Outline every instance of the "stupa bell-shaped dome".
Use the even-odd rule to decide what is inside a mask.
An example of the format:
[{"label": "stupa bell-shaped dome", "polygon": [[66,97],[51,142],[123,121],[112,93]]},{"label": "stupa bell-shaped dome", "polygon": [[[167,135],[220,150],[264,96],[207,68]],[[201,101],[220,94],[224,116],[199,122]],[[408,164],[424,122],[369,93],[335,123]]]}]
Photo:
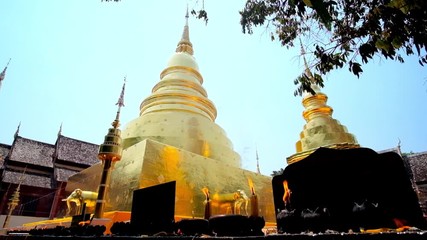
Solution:
[{"label": "stupa bell-shaped dome", "polygon": [[203,82],[203,78],[199,71],[198,65],[193,55],[193,48],[189,38],[188,17],[182,37],[177,46],[176,51],[169,60],[166,67],[160,74],[160,81],[153,87],[151,95],[141,102],[140,109],[140,116],[127,124],[122,134],[124,149],[128,148],[141,141],[147,138],[153,140],[179,148],[209,158],[215,159],[236,167],[240,167],[240,155],[233,150],[232,142],[227,138],[224,130],[214,122],[217,115],[217,111],[215,106],[208,98],[206,90],[202,86]]},{"label": "stupa bell-shaped dome", "polygon": [[167,64],[167,67],[172,67],[176,66],[183,67],[187,67],[194,70],[199,71],[199,68],[197,63],[194,57],[191,55],[185,52],[177,52],[170,58]]}]

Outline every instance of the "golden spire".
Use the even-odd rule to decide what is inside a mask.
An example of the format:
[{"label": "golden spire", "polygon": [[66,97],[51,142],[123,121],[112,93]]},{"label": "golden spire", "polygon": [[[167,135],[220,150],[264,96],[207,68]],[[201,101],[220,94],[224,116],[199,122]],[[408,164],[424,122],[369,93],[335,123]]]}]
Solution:
[{"label": "golden spire", "polygon": [[122,88],[122,90],[117,103],[115,104],[118,105],[118,110],[116,114],[116,117],[112,125],[114,128],[118,128],[119,126],[119,122],[121,107],[123,107],[125,106],[124,103],[125,83],[126,85],[126,75],[124,78],[124,82]]},{"label": "golden spire", "polygon": [[353,148],[360,147],[356,139],[352,134],[348,133],[347,128],[339,123],[336,119],[332,118],[333,109],[326,104],[328,97],[320,90],[319,86],[315,83],[313,75],[310,70],[306,60],[304,56],[305,52],[301,43],[301,51],[304,61],[305,72],[311,83],[311,87],[315,94],[304,92],[302,103],[304,107],[303,116],[306,121],[306,123],[300,135],[300,139],[296,144],[296,151],[297,153],[287,158],[288,165],[301,160],[320,147],[339,148]]},{"label": "golden spire", "polygon": [[121,107],[124,106],[124,95],[126,80],[125,76],[120,96],[117,103],[118,107],[115,120],[112,123],[113,128],[110,128],[107,135],[105,136],[104,143],[100,145],[98,156],[99,159],[104,161],[105,160],[117,161],[121,159],[121,154],[122,150],[121,143],[122,142],[121,135],[121,131],[117,128],[120,126],[120,122],[119,122]]},{"label": "golden spire", "polygon": [[326,105],[327,96],[321,92],[319,86],[315,82],[314,77],[312,73],[305,57],[306,53],[300,38],[301,54],[302,58],[303,57],[305,72],[306,75],[309,79],[311,83],[311,87],[316,94],[314,96],[307,92],[304,93],[303,98],[303,106],[306,108],[303,112],[303,116],[307,123],[311,119],[315,117],[319,114],[330,115],[331,117],[333,110],[330,106]]},{"label": "golden spire", "polygon": [[112,124],[113,128],[109,129],[107,134],[104,139],[104,143],[100,145],[99,150],[98,157],[103,163],[103,170],[101,175],[101,179],[98,190],[98,195],[95,208],[94,218],[102,218],[103,216],[105,204],[105,197],[109,187],[110,182],[111,168],[115,162],[121,160],[122,149],[122,145],[121,132],[119,128],[119,120],[121,107],[125,106],[124,105],[124,95],[126,80],[125,76],[120,96],[116,105],[118,105],[118,110],[115,119]]},{"label": "golden spire", "polygon": [[191,55],[195,54],[194,53],[193,49],[192,44],[190,41],[189,34],[189,28],[188,23],[189,15],[188,6],[187,4],[187,9],[185,17],[186,19],[186,21],[181,39],[177,45],[176,52],[185,52]]},{"label": "golden spire", "polygon": [[306,53],[302,43],[301,39],[299,39],[300,41],[301,51],[301,55],[303,58],[305,70],[305,73],[311,82],[314,83],[314,77],[310,70],[309,66],[305,57],[305,55]]}]

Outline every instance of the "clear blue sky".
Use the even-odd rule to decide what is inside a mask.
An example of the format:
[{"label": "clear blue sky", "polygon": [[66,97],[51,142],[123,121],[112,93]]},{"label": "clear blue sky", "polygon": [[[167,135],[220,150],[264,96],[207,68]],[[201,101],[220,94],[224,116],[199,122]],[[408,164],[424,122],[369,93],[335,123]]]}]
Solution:
[{"label": "clear blue sky", "polygon": [[[62,135],[98,144],[102,143],[115,114],[117,101],[125,74],[128,80],[124,106],[121,117],[122,126],[139,115],[139,105],[151,92],[181,36],[187,1],[153,1],[123,0],[117,3],[106,3],[98,0],[53,1],[0,0],[0,69],[12,58],[0,92],[0,143],[11,144],[17,127],[21,121],[20,136],[54,144],[59,127],[63,123]],[[217,123],[226,131],[236,150],[242,157],[242,168],[256,170],[255,149],[258,149],[262,174],[268,174],[285,166],[285,158],[295,153],[295,144],[303,127],[301,98],[292,96],[294,91],[293,79],[303,71],[302,62],[299,58],[299,47],[288,49],[281,47],[278,42],[272,42],[263,28],[258,28],[253,35],[244,35],[241,31],[238,11],[242,9],[245,1],[205,0],[205,6],[209,16],[209,24],[190,17],[190,37],[209,98],[214,102],[218,110]],[[334,108],[334,116],[354,134],[362,146],[380,150],[396,147],[400,138],[403,152],[427,152],[427,69],[418,65],[416,57],[410,57],[405,64],[378,59],[365,67],[362,76],[358,79],[343,69],[325,76],[326,86],[323,91],[329,96],[328,104]],[[190,8],[196,3],[189,0]]]}]

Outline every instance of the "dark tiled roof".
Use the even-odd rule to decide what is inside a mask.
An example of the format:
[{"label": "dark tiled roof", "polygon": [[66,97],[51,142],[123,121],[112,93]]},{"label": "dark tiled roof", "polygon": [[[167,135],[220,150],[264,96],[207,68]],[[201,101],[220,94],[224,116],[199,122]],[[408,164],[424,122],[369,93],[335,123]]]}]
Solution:
[{"label": "dark tiled roof", "polygon": [[0,144],[0,169],[3,169],[4,161],[8,154],[10,150],[11,146],[9,145],[4,144]]},{"label": "dark tiled roof", "polygon": [[14,143],[11,151],[10,160],[42,166],[52,168],[53,166],[52,160],[52,156],[54,152],[54,145],[49,144],[28,139],[20,137],[17,137]]},{"label": "dark tiled roof", "polygon": [[425,216],[427,216],[427,184],[420,184],[422,185],[417,185],[417,191],[420,204],[420,205]]},{"label": "dark tiled roof", "polygon": [[427,181],[427,152],[423,152],[419,153],[413,154],[408,155],[405,157],[408,161],[411,167],[413,174],[414,179],[416,182],[420,182]]},{"label": "dark tiled roof", "polygon": [[64,168],[60,168],[58,167],[54,169],[54,171],[55,177],[57,181],[66,182],[67,182],[69,177],[79,172],[80,171],[66,169]]},{"label": "dark tiled roof", "polygon": [[70,138],[60,135],[57,142],[57,158],[64,161],[75,162],[73,163],[84,164],[90,166],[99,162],[100,161],[97,157],[99,145],[93,144]]},{"label": "dark tiled roof", "polygon": [[31,174],[25,173],[24,178],[22,172],[14,172],[5,170],[3,177],[3,182],[18,184],[21,182],[22,176],[23,178],[22,185],[24,185],[43,188],[51,188],[51,178],[48,177]]}]

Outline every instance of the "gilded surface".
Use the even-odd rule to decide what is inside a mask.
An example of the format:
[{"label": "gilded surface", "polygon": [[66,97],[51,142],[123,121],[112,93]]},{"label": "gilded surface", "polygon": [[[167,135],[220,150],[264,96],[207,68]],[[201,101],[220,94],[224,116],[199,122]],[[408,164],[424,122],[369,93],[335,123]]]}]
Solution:
[{"label": "gilded surface", "polygon": [[[122,161],[116,163],[111,178],[110,188],[107,194],[106,211],[131,211],[133,190],[171,181],[176,181],[176,196],[175,215],[190,217],[204,217],[204,206],[205,196],[202,191],[205,186],[209,189],[212,202],[212,215],[233,213],[250,214],[252,210],[251,199],[251,191],[247,180],[252,179],[258,202],[259,215],[264,217],[266,221],[275,222],[275,217],[271,182],[271,178],[245,170],[233,167],[216,160],[203,157],[190,152],[150,140],[145,140],[123,151]],[[85,186],[89,190],[97,187],[92,178],[86,178],[86,181],[79,177],[79,183],[71,183],[72,179],[68,180],[72,186]],[[82,172],[86,176],[90,174],[99,174],[99,165],[90,168]],[[238,190],[242,190],[247,195],[248,199],[235,197]],[[72,190],[67,186],[67,191]],[[234,209],[237,203],[238,209]]]},{"label": "gilded surface", "polygon": [[304,126],[303,130],[300,134],[300,139],[296,144],[296,154],[293,155],[287,158],[287,163],[290,164],[301,160],[320,147],[339,148],[353,148],[360,147],[354,135],[348,132],[346,127],[340,124],[340,122],[332,117],[333,109],[326,104],[327,96],[321,92],[318,86],[312,84],[312,88],[317,93],[314,95],[307,93],[304,96],[302,102],[305,109],[303,112],[303,116],[307,123]]},{"label": "gilded surface", "polygon": [[66,187],[66,193],[68,194],[72,193],[75,189],[81,189],[83,190],[96,192],[98,191],[98,187],[101,179],[101,174],[103,169],[101,163],[92,166],[74,175],[69,178]]},{"label": "gilded surface", "polygon": [[[241,160],[239,154],[234,151],[233,147],[224,130],[214,122],[217,114],[216,106],[208,99],[206,90],[202,87],[203,79],[199,71],[197,63],[191,53],[178,49],[176,53],[172,56],[167,65],[160,75],[160,79],[159,83],[155,85],[150,96],[143,100],[140,107],[140,116],[128,123],[122,134],[124,148],[128,148],[133,145],[146,139],[151,139],[169,145],[206,157],[222,161],[225,164],[240,168]],[[185,33],[182,37],[188,40]]]},{"label": "gilded surface", "polygon": [[219,160],[229,165],[236,167],[240,166],[240,156],[232,148],[232,143],[227,137],[223,129],[213,122],[206,118],[184,111],[169,112],[164,111],[151,114],[144,115],[130,122],[122,133],[124,148],[128,148],[141,141],[148,138],[166,144],[206,157]]},{"label": "gilded surface", "polygon": [[[192,45],[189,39],[189,30],[187,24],[184,29],[183,36],[165,69],[161,72],[159,83],[155,85],[150,96],[143,100],[140,107],[140,116],[127,124],[122,134],[123,144],[123,151],[121,161],[115,163],[111,176],[110,188],[107,193],[105,211],[131,211],[133,190],[171,181],[176,181],[176,195],[175,216],[198,217],[203,217],[205,208],[205,196],[201,189],[209,189],[211,201],[212,214],[238,213],[245,214],[256,212],[270,222],[275,222],[275,217],[271,181],[270,177],[265,176],[241,169],[241,158],[234,150],[231,142],[223,129],[214,122],[217,115],[216,107],[208,98],[206,90],[202,86],[203,80],[194,57]],[[101,168],[99,164],[71,177],[66,190],[70,192],[76,188],[80,188],[89,191],[96,191],[100,178]],[[248,181],[253,181],[256,196],[252,195],[249,186]]]}]

